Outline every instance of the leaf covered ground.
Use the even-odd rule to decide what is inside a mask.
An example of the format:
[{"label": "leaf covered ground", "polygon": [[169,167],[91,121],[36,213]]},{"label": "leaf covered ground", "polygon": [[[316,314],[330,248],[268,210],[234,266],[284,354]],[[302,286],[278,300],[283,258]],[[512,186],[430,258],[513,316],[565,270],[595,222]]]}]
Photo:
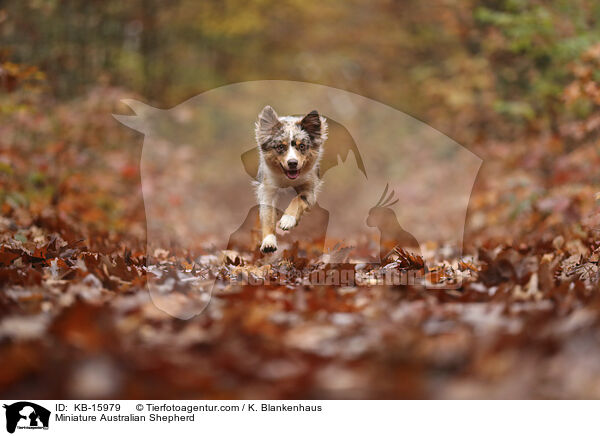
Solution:
[{"label": "leaf covered ground", "polygon": [[[600,155],[593,143],[570,149],[555,136],[537,133],[513,142],[488,142],[474,146],[485,162],[471,198],[463,255],[434,266],[447,278],[460,276],[464,283],[459,289],[437,290],[417,286],[351,286],[307,285],[300,279],[308,264],[314,272],[326,266],[292,248],[269,265],[252,251],[207,252],[202,248],[182,253],[163,246],[146,253],[145,224],[139,169],[141,138],[118,125],[110,115],[122,108],[110,105],[122,96],[121,90],[100,87],[73,103],[45,107],[24,101],[28,111],[16,111],[0,127],[0,180],[2,203],[0,229],[0,390],[5,398],[363,398],[600,398],[600,247],[596,198]],[[175,290],[193,275],[209,272],[219,279],[206,310],[188,321],[173,318],[157,308],[147,291],[147,255],[159,260],[169,282],[161,304],[171,307],[186,303]],[[277,275],[281,284],[265,286],[235,285],[227,280],[240,274]],[[395,270],[420,269],[419,260],[398,252],[380,267]]]}]

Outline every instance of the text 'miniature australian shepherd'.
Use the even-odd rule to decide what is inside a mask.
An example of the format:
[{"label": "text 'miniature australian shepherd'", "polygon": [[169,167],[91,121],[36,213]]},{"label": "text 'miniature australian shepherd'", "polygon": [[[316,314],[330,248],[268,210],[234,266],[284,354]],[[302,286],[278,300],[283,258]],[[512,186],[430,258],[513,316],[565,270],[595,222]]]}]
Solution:
[{"label": "text 'miniature australian shepherd'", "polygon": [[[314,110],[304,116],[278,116],[272,107],[266,106],[259,114],[255,133],[260,157],[256,192],[259,206],[262,236],[261,252],[266,253],[277,251],[276,226],[285,231],[289,230],[297,225],[303,213],[316,203],[317,194],[322,183],[319,177],[319,164],[323,150],[323,145],[327,138],[327,121]],[[278,190],[293,187],[297,194],[292,200],[277,223],[277,214],[275,206]]]}]

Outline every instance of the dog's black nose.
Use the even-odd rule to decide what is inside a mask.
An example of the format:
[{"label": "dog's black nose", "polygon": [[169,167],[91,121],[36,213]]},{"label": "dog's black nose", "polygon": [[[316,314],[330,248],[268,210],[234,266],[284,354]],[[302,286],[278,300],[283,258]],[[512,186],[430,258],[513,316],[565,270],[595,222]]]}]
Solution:
[{"label": "dog's black nose", "polygon": [[298,161],[294,159],[291,159],[287,161],[288,167],[290,169],[296,169],[298,164]]}]

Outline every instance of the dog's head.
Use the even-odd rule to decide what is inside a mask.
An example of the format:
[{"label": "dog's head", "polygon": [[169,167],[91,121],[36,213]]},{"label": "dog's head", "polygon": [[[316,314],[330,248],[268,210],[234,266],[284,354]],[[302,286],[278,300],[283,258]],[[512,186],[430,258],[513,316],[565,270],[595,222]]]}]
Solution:
[{"label": "dog's head", "polygon": [[322,146],[327,138],[327,121],[319,115],[317,111],[313,111],[303,117],[291,116],[279,117],[271,106],[266,106],[259,115],[256,125],[256,139],[265,163],[274,171],[283,172],[287,178],[293,180],[314,167],[318,162],[322,153]]}]

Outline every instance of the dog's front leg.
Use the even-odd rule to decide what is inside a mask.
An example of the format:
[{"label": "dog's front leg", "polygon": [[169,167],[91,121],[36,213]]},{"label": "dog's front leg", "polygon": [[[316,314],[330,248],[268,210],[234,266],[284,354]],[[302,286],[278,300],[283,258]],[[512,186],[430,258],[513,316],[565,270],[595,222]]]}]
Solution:
[{"label": "dog's front leg", "polygon": [[275,234],[276,224],[276,210],[274,205],[275,195],[274,190],[265,188],[264,186],[261,186],[258,191],[258,195],[260,203],[259,210],[261,226],[262,240],[260,249],[262,253],[269,253],[277,250],[277,242]]},{"label": "dog's front leg", "polygon": [[275,230],[276,212],[274,207],[270,205],[260,205],[260,216],[262,236],[262,243],[260,249],[262,253],[269,253],[277,250],[277,242],[275,234]]},{"label": "dog's front leg", "polygon": [[282,230],[289,230],[297,225],[303,213],[311,207],[316,202],[315,195],[309,190],[303,190],[295,197],[291,201],[289,205],[286,209],[278,224]]}]

